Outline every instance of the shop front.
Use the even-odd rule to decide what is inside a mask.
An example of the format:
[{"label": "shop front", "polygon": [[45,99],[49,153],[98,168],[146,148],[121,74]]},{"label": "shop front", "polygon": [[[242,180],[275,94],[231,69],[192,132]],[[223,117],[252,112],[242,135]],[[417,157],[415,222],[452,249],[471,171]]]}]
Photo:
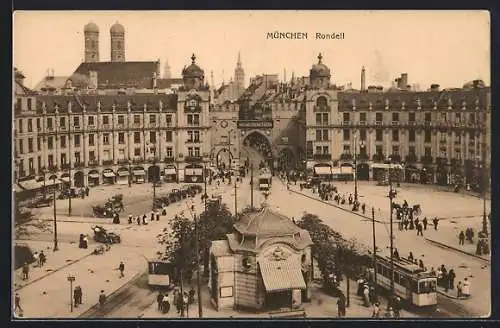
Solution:
[{"label": "shop front", "polygon": [[354,172],[353,165],[349,163],[344,163],[340,165],[340,171],[339,180],[344,181],[350,181],[354,180]]},{"label": "shop front", "polygon": [[88,173],[88,185],[91,186],[96,186],[100,184],[99,179],[100,181],[100,175],[98,171],[97,170],[93,170]]},{"label": "shop front", "polygon": [[185,182],[200,183],[203,181],[203,166],[200,164],[189,164],[191,165],[186,165],[184,170],[185,172],[184,176],[184,180]]},{"label": "shop front", "polygon": [[140,166],[138,166],[133,168],[133,182],[136,183],[145,183],[146,172],[144,168]]},{"label": "shop front", "polygon": [[315,164],[313,168],[313,173],[314,177],[317,177],[326,182],[331,181],[332,177],[332,169],[331,165],[327,164]]},{"label": "shop front", "polygon": [[128,168],[124,167],[120,167],[119,169],[118,167],[116,181],[117,184],[126,185],[129,183],[130,175]]},{"label": "shop front", "polygon": [[103,174],[103,184],[114,184],[115,182],[115,174],[112,169],[104,169]]},{"label": "shop front", "polygon": [[177,171],[175,166],[173,165],[166,165],[166,166],[164,170],[164,178],[165,182],[177,182]]}]

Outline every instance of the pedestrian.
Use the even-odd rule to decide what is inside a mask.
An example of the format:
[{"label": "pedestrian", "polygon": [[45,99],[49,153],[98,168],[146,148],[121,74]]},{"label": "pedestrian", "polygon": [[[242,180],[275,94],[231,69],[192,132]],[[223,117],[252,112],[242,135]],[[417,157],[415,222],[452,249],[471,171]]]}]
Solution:
[{"label": "pedestrian", "polygon": [[461,281],[459,281],[457,285],[457,299],[460,299],[462,296],[462,292],[463,286]]},{"label": "pedestrian", "polygon": [[158,311],[162,312],[163,309],[162,308],[163,297],[164,297],[163,293],[160,291],[158,295],[156,301],[157,299],[157,307]]},{"label": "pedestrian", "polygon": [[454,280],[456,277],[456,275],[453,269],[450,269],[449,273],[448,271],[448,279],[449,285],[449,289],[454,289]]},{"label": "pedestrian", "polygon": [[137,225],[141,225],[141,220],[140,216],[137,216],[136,219]]},{"label": "pedestrian", "polygon": [[434,230],[437,230],[438,226],[439,220],[436,216],[433,220]]},{"label": "pedestrian", "polygon": [[388,318],[394,318],[395,316],[394,311],[392,307],[389,307],[387,311],[386,316]]},{"label": "pedestrian", "polygon": [[346,301],[345,297],[343,293],[341,293],[337,301],[338,315],[339,318],[345,317],[346,311]]},{"label": "pedestrian", "polygon": [[39,255],[39,266],[42,267],[45,265],[47,258],[46,260],[46,256],[43,250],[42,250]]},{"label": "pedestrian", "polygon": [[[88,239],[87,235],[84,235],[83,238],[83,242],[82,246],[84,246],[81,248],[86,249],[88,248]],[[44,257],[45,259],[45,254]]]},{"label": "pedestrian", "polygon": [[33,254],[33,258],[34,260],[35,266],[39,266],[40,267],[39,255],[37,251],[36,250]]},{"label": "pedestrian", "polygon": [[170,308],[170,304],[168,296],[168,294],[166,294],[163,296],[162,303],[162,312],[165,314],[169,312]]},{"label": "pedestrian", "polygon": [[78,307],[78,290],[76,286],[73,291],[73,298],[74,306],[77,307]]},{"label": "pedestrian", "polygon": [[105,303],[107,298],[105,294],[104,295],[104,290],[101,290],[100,292],[99,299],[99,303],[101,307],[103,307]]},{"label": "pedestrian", "polygon": [[86,196],[89,196],[89,188],[90,187],[86,186],[85,191]]},{"label": "pedestrian", "polygon": [[380,304],[377,302],[375,302],[372,309],[372,318],[379,318],[380,316]]},{"label": "pedestrian", "polygon": [[147,216],[145,213],[142,218],[142,223],[143,225],[147,225]]},{"label": "pedestrian", "polygon": [[153,209],[151,212],[151,221],[154,221],[155,219],[155,213]]},{"label": "pedestrian", "polygon": [[118,269],[120,272],[120,278],[124,277],[124,266],[125,268],[123,261],[121,261],[119,265]]},{"label": "pedestrian", "polygon": [[428,229],[427,228],[428,222],[427,217],[424,217],[423,222],[422,220],[424,230]]},{"label": "pedestrian", "polygon": [[128,220],[128,224],[132,224],[132,222],[133,216],[130,214],[129,213]]},{"label": "pedestrian", "polygon": [[394,249],[393,256],[396,260],[399,260],[399,253],[397,249]]},{"label": "pedestrian", "polygon": [[78,285],[76,288],[78,291],[78,304],[81,305],[82,303],[83,296],[83,292],[81,286]]},{"label": "pedestrian", "polygon": [[364,285],[363,296],[363,300],[365,308],[370,306],[369,297],[369,288],[367,284]]},{"label": "pedestrian", "polygon": [[361,206],[361,207],[363,214],[364,215],[365,215],[366,207],[365,203],[364,202]]},{"label": "pedestrian", "polygon": [[462,230],[461,230],[458,237],[459,241],[459,245],[464,245],[465,237],[464,231]]},{"label": "pedestrian", "polygon": [[183,308],[185,311],[186,316],[189,317],[189,300],[188,293],[186,292],[184,292],[184,294],[182,298]]},{"label": "pedestrian", "polygon": [[408,258],[409,261],[412,262],[413,262],[414,258],[413,254],[414,253],[410,252]]},{"label": "pedestrian", "polygon": [[401,303],[401,299],[397,296],[396,296],[393,303],[394,317],[396,318],[400,318]]},{"label": "pedestrian", "polygon": [[26,261],[23,265],[22,270],[23,276],[23,280],[27,280],[29,277],[29,265]]},{"label": "pedestrian", "polygon": [[162,206],[162,215],[165,216],[166,214],[166,207],[165,202]]},{"label": "pedestrian", "polygon": [[174,296],[173,301],[177,311],[177,314],[180,315],[181,311],[181,305],[179,301],[179,292],[176,288],[174,291]]},{"label": "pedestrian", "polygon": [[158,209],[156,212],[156,221],[159,221],[160,219],[160,213]]},{"label": "pedestrian", "polygon": [[424,263],[422,259],[420,259],[419,262],[419,266],[422,270],[423,269],[425,268]]},{"label": "pedestrian", "polygon": [[423,228],[421,223],[419,222],[417,226],[417,237],[418,235],[423,236]]},{"label": "pedestrian", "polygon": [[432,276],[436,276],[436,272],[434,268],[435,267],[431,267],[430,274]]},{"label": "pedestrian", "polygon": [[471,295],[470,290],[470,282],[467,277],[464,279],[462,290],[462,294],[463,296],[468,298]]},{"label": "pedestrian", "polygon": [[14,311],[19,310],[19,311],[18,315],[19,314],[23,312],[23,310],[21,306],[21,299],[19,294],[17,292],[15,295],[15,301],[14,299],[15,303],[14,301],[15,304]]}]

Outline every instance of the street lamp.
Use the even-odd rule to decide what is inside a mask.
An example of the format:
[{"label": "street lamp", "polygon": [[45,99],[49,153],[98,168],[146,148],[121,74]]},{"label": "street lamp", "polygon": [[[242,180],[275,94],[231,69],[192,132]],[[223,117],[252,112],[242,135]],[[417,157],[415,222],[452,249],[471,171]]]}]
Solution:
[{"label": "street lamp", "polygon": [[68,202],[68,216],[71,217],[72,211],[71,201],[72,197],[72,193],[71,186],[72,188],[71,167],[72,163],[71,159],[71,155],[70,154],[69,170],[68,168],[69,173],[69,177]]},{"label": "street lamp", "polygon": [[47,168],[43,167],[40,169],[43,174],[43,192],[44,200],[46,200],[46,180],[45,182],[46,178],[46,169]]},{"label": "street lamp", "polygon": [[131,187],[132,181],[132,177],[131,162],[132,162],[129,158],[128,162],[128,166],[129,174],[128,185],[130,189]]},{"label": "street lamp", "polygon": [[392,156],[389,156],[388,183],[389,181],[389,195],[388,195],[390,202],[390,259],[391,273],[390,280],[391,296],[395,295],[394,294],[394,266],[393,245],[393,239],[394,241],[393,234],[393,200],[395,196],[395,192],[392,187],[391,174],[391,168]]},{"label": "street lamp", "polygon": [[55,189],[56,181],[56,175],[54,175],[53,178],[53,190],[54,208],[53,212],[54,230],[54,243],[53,252],[58,251],[58,247],[57,230],[57,223],[56,204],[56,187]]},{"label": "street lamp", "polygon": [[[201,278],[200,267],[199,244],[199,237],[200,239],[199,232],[198,222],[197,218],[194,204],[192,204],[190,209],[193,216],[193,218],[195,229],[195,245],[196,261],[197,283],[198,304],[199,318],[203,317],[202,301],[201,288]],[[206,205],[206,200],[205,203]]]},{"label": "street lamp", "polygon": [[153,212],[155,208],[156,194],[156,183],[157,179],[156,174],[156,150],[157,149],[153,148],[153,204],[152,208]]}]

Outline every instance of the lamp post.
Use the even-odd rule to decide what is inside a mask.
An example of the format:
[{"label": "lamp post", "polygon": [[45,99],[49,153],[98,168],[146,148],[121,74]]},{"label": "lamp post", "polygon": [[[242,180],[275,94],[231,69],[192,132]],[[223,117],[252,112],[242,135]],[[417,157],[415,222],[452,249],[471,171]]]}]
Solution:
[{"label": "lamp post", "polygon": [[377,279],[376,252],[376,244],[375,225],[375,211],[373,206],[372,209],[372,228],[373,248],[373,261],[374,277],[375,295],[377,295],[376,291],[377,289]]},{"label": "lamp post", "polygon": [[390,159],[389,166],[388,174],[389,190],[389,195],[388,195],[390,202],[390,263],[391,271],[390,282],[391,296],[395,295],[394,294],[394,267],[393,244],[393,199],[395,195],[394,191],[392,187],[391,174],[391,168],[392,156],[389,156],[389,161]]},{"label": "lamp post", "polygon": [[198,301],[198,306],[199,318],[203,317],[202,299],[201,290],[201,278],[200,267],[199,244],[199,229],[197,217],[194,204],[192,205],[191,206],[191,212],[193,216],[193,218],[195,229],[195,242],[196,264],[197,287]]},{"label": "lamp post", "polygon": [[129,188],[131,188],[132,180],[131,162],[130,158],[128,161],[128,165],[129,175],[128,184]]},{"label": "lamp post", "polygon": [[53,212],[54,230],[54,243],[53,252],[58,251],[58,247],[57,228],[57,223],[56,204],[56,187],[55,189],[56,181],[56,175],[54,175],[53,178],[53,190],[54,208]]},{"label": "lamp post", "polygon": [[156,156],[156,150],[157,149],[153,148],[153,203],[152,208],[153,212],[155,208],[156,194]]},{"label": "lamp post", "polygon": [[45,182],[46,178],[46,169],[47,168],[43,167],[42,166],[41,171],[43,175],[43,192],[44,200],[46,200],[46,180]]},{"label": "lamp post", "polygon": [[358,188],[357,169],[357,138],[355,133],[354,136],[354,188],[355,186],[354,193],[354,201],[357,202],[358,200]]}]

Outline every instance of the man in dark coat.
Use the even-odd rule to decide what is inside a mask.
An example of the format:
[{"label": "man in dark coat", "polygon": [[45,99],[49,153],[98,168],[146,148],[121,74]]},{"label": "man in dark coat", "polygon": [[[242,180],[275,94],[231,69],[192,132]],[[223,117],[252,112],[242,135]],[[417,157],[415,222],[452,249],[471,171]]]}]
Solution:
[{"label": "man in dark coat", "polygon": [[428,229],[427,228],[428,222],[427,217],[424,217],[423,222],[422,220],[424,230]]},{"label": "man in dark coat", "polygon": [[337,301],[338,315],[339,318],[344,317],[345,317],[346,313],[346,301],[345,297],[343,293],[341,293]]},{"label": "man in dark coat", "polygon": [[157,299],[157,305],[158,311],[162,312],[162,308],[163,296],[164,296],[162,292],[160,290],[160,293],[158,295],[156,301]]}]

